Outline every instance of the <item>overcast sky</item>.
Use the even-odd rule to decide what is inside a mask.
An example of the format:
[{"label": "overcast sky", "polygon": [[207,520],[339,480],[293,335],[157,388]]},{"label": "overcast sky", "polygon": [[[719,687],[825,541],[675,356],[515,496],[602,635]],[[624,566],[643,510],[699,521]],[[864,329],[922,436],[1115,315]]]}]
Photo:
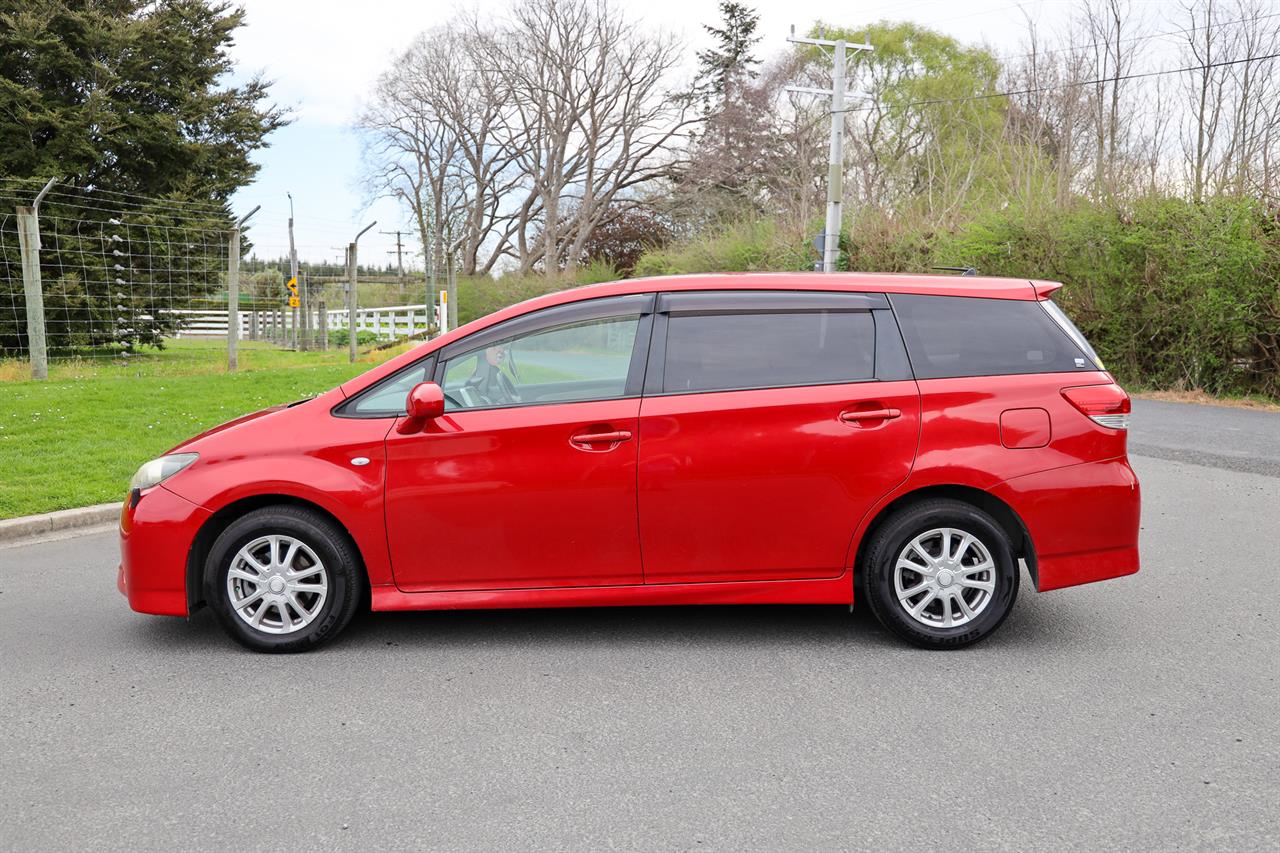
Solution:
[{"label": "overcast sky", "polygon": [[[262,168],[254,184],[238,192],[233,202],[238,213],[262,204],[249,232],[259,258],[287,254],[288,191],[293,194],[299,255],[310,260],[341,260],[342,248],[365,223],[377,219],[375,232],[408,228],[408,217],[385,199],[366,208],[360,182],[360,145],[351,124],[378,75],[418,32],[445,21],[460,4],[435,0],[367,0],[355,4],[333,0],[241,0],[247,11],[246,24],[238,32],[233,54],[241,74],[260,72],[275,83],[271,91],[276,102],[294,110],[295,123],[271,136],[271,147],[255,156]],[[758,56],[765,57],[784,48],[790,24],[802,31],[820,17],[837,24],[855,25],[882,18],[915,20],[969,43],[990,45],[998,53],[1016,53],[1023,37],[1025,14],[1033,16],[1045,34],[1064,27],[1075,0],[910,0],[803,6],[791,0],[746,0],[760,12]],[[684,39],[692,70],[696,51],[709,45],[701,25],[718,21],[717,0],[615,0],[629,14],[651,26],[672,31]],[[361,239],[361,260],[385,259],[396,238],[372,232]],[[465,6],[498,16],[506,5],[505,0],[473,0]],[[1134,0],[1135,6],[1146,6],[1158,15],[1165,0]]]}]

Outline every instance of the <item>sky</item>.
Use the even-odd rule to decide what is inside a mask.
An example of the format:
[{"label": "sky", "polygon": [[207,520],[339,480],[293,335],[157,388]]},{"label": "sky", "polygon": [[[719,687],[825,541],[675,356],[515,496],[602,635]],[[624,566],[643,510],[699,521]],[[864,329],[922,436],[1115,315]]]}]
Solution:
[{"label": "sky", "polygon": [[[296,240],[300,259],[342,261],[344,247],[364,225],[376,220],[377,226],[359,241],[361,263],[394,259],[395,235],[379,233],[410,229],[409,216],[390,200],[369,201],[361,185],[360,139],[351,126],[378,76],[417,33],[448,20],[459,8],[478,9],[481,15],[501,16],[507,0],[469,0],[465,4],[438,0],[366,0],[358,4],[328,0],[242,0],[247,22],[237,33],[232,53],[239,77],[259,73],[273,82],[272,100],[293,111],[294,123],[270,136],[270,147],[254,155],[261,168],[254,182],[233,196],[233,209],[242,215],[258,204],[263,207],[249,223],[249,236],[259,257],[280,257],[288,252],[289,192],[293,198]],[[1025,16],[1029,14],[1046,34],[1065,26],[1075,0],[899,0],[871,0],[843,5],[800,7],[786,0],[745,0],[760,13],[758,56],[767,57],[785,48],[790,25],[803,32],[819,17],[841,26],[885,18],[917,21],[969,43],[988,45],[999,53],[1016,53],[1025,36]],[[614,0],[626,14],[651,27],[677,34],[687,48],[689,74],[696,66],[696,52],[711,45],[701,25],[718,22],[718,0]],[[408,235],[406,266],[419,266],[417,241]],[[1176,0],[1132,0],[1137,4],[1159,4]]]}]

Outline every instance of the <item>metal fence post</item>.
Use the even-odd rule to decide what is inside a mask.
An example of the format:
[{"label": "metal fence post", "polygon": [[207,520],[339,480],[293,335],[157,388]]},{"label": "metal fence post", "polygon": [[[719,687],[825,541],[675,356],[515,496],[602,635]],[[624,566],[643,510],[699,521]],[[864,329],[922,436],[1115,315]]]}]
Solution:
[{"label": "metal fence post", "polygon": [[325,300],[321,298],[318,304],[318,324],[321,349],[326,352],[329,347],[328,317]]},{"label": "metal fence post", "polygon": [[32,379],[47,380],[48,374],[47,347],[42,282],[39,256],[40,244],[38,217],[39,205],[57,179],[50,179],[36,197],[30,208],[18,206],[16,210],[26,309],[26,320]]},{"label": "metal fence post", "polygon": [[309,295],[309,286],[307,274],[304,272],[300,274],[298,283],[300,300],[300,309],[299,313],[300,325],[298,340],[299,344],[299,350],[304,352],[310,350],[311,324],[311,307]]},{"label": "metal fence post", "polygon": [[240,219],[232,229],[229,242],[227,287],[228,293],[227,334],[228,370],[235,371],[238,366],[238,342],[240,331],[239,308],[239,274],[241,230],[245,223],[261,206],[257,206]]},{"label": "metal fence post", "polygon": [[19,241],[25,297],[27,335],[32,379],[43,380],[48,378],[47,349],[45,330],[43,296],[39,256],[39,242],[38,219],[33,209],[19,206],[17,212],[19,231]]},{"label": "metal fence post", "polygon": [[347,305],[349,313],[349,363],[355,363],[357,358],[357,329],[356,325],[357,297],[357,246],[360,236],[376,225],[376,221],[371,223],[358,233],[348,247],[348,271],[349,279],[347,299]]}]

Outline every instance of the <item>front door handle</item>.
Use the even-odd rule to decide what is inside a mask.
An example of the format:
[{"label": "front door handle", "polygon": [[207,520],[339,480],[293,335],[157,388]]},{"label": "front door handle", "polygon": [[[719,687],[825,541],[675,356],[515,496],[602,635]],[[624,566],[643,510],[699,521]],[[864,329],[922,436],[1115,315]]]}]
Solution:
[{"label": "front door handle", "polygon": [[632,439],[632,432],[625,430],[615,430],[617,431],[581,433],[571,436],[570,443],[583,449],[598,449],[593,446],[604,444],[615,445]]},{"label": "front door handle", "polygon": [[901,416],[901,410],[893,408],[883,408],[871,410],[849,410],[840,413],[839,418],[842,422],[855,424],[868,421],[888,420],[897,418]]}]

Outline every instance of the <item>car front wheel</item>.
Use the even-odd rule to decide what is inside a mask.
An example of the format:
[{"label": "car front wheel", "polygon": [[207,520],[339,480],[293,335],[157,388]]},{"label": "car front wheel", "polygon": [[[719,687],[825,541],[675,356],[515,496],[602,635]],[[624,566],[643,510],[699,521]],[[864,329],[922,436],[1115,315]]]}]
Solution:
[{"label": "car front wheel", "polygon": [[1016,598],[1019,583],[1018,566],[1007,534],[991,516],[971,504],[947,499],[926,500],[897,512],[878,528],[868,546],[863,569],[864,593],[879,621],[894,634],[918,646],[939,649],[966,646],[989,636],[1005,620]]},{"label": "car front wheel", "polygon": [[266,652],[295,652],[314,648],[338,634],[350,620],[358,603],[361,576],[356,551],[347,536],[322,515],[301,507],[275,506],[253,511],[231,523],[215,541],[206,564],[205,596],[227,633],[250,649]]}]

